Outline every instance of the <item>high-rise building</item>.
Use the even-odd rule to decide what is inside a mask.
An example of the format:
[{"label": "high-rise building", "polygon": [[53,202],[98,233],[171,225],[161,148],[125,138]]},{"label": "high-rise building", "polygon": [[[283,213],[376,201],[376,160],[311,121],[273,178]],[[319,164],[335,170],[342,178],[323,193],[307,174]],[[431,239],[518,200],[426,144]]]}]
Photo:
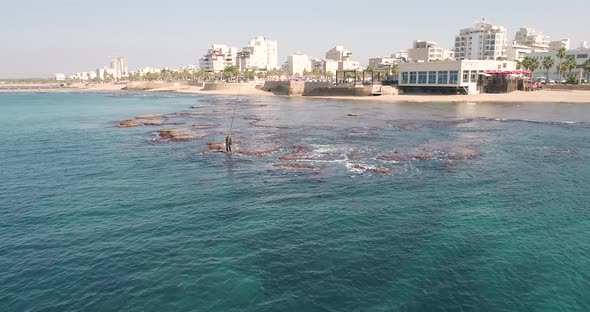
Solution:
[{"label": "high-rise building", "polygon": [[413,44],[413,48],[408,50],[407,53],[408,58],[414,61],[423,61],[428,62],[432,61],[453,60],[454,58],[454,52],[443,48],[438,46],[436,42],[416,40]]},{"label": "high-rise building", "polygon": [[225,45],[215,44],[211,46],[211,47],[203,57],[199,59],[199,64],[200,68],[206,71],[211,72],[220,72],[224,70],[227,66],[232,66],[237,65],[237,48],[232,47],[228,47]]},{"label": "high-rise building", "polygon": [[118,57],[111,60],[110,69],[112,70],[112,74],[114,79],[119,80],[125,77],[128,77],[128,68],[127,59],[124,57]]},{"label": "high-rise building", "polygon": [[526,27],[523,27],[516,33],[514,41],[517,46],[525,46],[530,48],[531,52],[535,53],[548,52],[550,47],[549,44],[550,43],[549,38],[534,29]]},{"label": "high-rise building", "polygon": [[505,27],[492,25],[483,21],[476,22],[474,28],[469,28],[461,29],[459,34],[455,37],[455,59],[460,60],[495,60],[506,55],[506,31]]},{"label": "high-rise building", "polygon": [[261,36],[249,41],[248,46],[244,47],[241,52],[238,53],[238,62],[241,70],[269,70],[276,69],[278,66],[277,41],[273,40],[269,40]]}]

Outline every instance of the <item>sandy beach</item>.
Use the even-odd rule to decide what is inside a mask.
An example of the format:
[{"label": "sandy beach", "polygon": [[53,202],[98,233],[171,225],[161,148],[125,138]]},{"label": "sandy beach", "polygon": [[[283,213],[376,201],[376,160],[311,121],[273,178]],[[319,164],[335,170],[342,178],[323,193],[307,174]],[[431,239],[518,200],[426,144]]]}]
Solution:
[{"label": "sandy beach", "polygon": [[[389,95],[369,97],[340,96],[320,97],[306,97],[324,99],[358,101],[365,101],[384,103],[424,103],[443,102],[447,103],[468,102],[479,103],[483,102],[498,103],[581,103],[590,104],[590,91],[552,90],[542,90],[530,92],[517,91],[505,94],[450,95]],[[105,84],[87,85],[81,84],[64,87],[40,84],[32,85],[5,85],[0,89],[0,93],[52,93],[75,92],[112,92],[121,91],[127,86],[123,84]],[[179,86],[177,87],[166,87],[147,90],[143,92],[166,92],[194,94],[237,95],[237,90],[226,90],[204,91],[199,87],[189,86]],[[249,86],[240,87],[239,94],[247,96],[281,96]]]}]

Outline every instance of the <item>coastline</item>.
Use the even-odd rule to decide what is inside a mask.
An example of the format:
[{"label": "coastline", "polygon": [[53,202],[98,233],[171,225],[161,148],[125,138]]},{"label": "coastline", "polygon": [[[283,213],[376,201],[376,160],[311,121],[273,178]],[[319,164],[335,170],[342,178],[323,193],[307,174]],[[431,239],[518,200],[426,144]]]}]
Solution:
[{"label": "coastline", "polygon": [[[395,103],[463,103],[467,102],[476,103],[551,103],[590,104],[590,92],[574,90],[542,90],[531,92],[517,91],[505,94],[450,95],[386,95],[370,97],[340,96],[306,96],[305,98],[314,99],[374,102],[386,104]],[[75,93],[98,92],[111,92],[124,91],[126,85],[108,84],[98,85],[78,85],[67,87],[54,87],[43,85],[20,85],[24,87],[19,89],[17,85],[6,85],[15,89],[0,88],[0,93]],[[164,92],[190,94],[235,95],[237,90],[226,90],[204,91],[199,87],[185,86],[181,86],[173,88],[166,87],[142,91],[146,92]],[[251,87],[240,88],[239,94],[250,96],[277,96],[286,97],[283,95],[277,95]]]}]

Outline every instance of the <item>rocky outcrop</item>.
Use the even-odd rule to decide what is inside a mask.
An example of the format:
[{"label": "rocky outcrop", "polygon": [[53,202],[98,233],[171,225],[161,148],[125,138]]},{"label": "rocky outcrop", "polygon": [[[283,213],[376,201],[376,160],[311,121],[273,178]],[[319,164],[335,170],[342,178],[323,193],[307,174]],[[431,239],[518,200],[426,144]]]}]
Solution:
[{"label": "rocky outcrop", "polygon": [[166,140],[180,142],[184,142],[203,139],[208,134],[202,135],[198,135],[189,129],[177,128],[173,128],[169,129],[162,129],[158,130],[158,134],[161,140]]}]

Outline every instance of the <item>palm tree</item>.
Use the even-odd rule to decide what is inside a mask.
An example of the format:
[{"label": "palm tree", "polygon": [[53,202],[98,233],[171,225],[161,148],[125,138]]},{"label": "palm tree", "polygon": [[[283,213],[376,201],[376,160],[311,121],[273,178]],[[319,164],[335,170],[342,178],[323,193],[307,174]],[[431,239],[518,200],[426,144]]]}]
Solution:
[{"label": "palm tree", "polygon": [[572,57],[568,57],[568,58],[564,64],[566,67],[568,71],[568,76],[572,76],[571,75],[572,70],[576,68],[577,64],[576,59]]},{"label": "palm tree", "polygon": [[590,59],[587,59],[582,65],[582,69],[585,71],[586,75],[586,82],[588,83],[590,80]]},{"label": "palm tree", "polygon": [[555,61],[550,56],[546,56],[543,60],[542,64],[544,69],[546,69],[546,81],[550,80],[549,79],[549,70],[554,67],[555,63]]},{"label": "palm tree", "polygon": [[560,60],[559,63],[559,69],[560,67],[559,74],[559,83],[561,83],[561,78],[563,66],[562,65],[561,67],[563,58],[567,55],[567,50],[564,46],[557,51],[556,56]]}]

